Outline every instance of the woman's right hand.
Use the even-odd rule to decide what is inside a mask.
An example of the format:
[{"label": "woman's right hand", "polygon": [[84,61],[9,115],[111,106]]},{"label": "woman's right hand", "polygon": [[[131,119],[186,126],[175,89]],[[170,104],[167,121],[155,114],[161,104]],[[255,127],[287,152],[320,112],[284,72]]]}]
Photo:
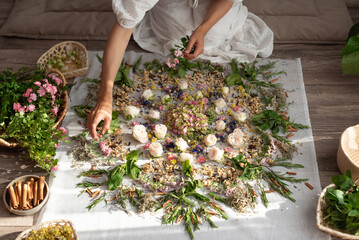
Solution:
[{"label": "woman's right hand", "polygon": [[[110,124],[112,119],[112,102],[110,102],[103,100],[98,100],[97,104],[95,106],[91,112],[88,116],[87,125],[89,131],[91,135],[94,140],[99,140],[100,137],[110,128]],[[97,132],[98,127],[99,123],[103,120],[104,121],[104,125],[101,130],[101,134]]]}]

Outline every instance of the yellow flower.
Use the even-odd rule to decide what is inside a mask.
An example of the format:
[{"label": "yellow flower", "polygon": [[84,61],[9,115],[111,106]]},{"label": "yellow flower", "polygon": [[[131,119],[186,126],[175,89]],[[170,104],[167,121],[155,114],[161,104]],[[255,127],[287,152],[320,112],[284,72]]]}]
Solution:
[{"label": "yellow flower", "polygon": [[151,86],[152,91],[153,90],[157,89],[156,88],[156,87],[153,83]]},{"label": "yellow flower", "polygon": [[173,165],[174,165],[178,162],[174,159],[169,162]]}]

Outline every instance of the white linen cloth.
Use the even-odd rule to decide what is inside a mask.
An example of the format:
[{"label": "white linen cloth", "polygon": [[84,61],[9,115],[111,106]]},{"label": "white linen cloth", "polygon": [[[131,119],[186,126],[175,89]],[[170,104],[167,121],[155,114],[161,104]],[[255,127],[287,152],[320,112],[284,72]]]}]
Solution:
[{"label": "white linen cloth", "polygon": [[[295,169],[298,178],[309,178],[308,182],[315,188],[311,191],[302,183],[295,184],[296,188],[289,186],[297,202],[294,203],[276,193],[267,194],[269,205],[267,209],[260,202],[254,211],[244,214],[239,214],[223,204],[219,203],[225,210],[230,219],[226,220],[211,217],[219,229],[213,229],[205,222],[194,234],[196,240],[224,239],[279,240],[302,239],[329,240],[330,236],[322,232],[316,228],[315,215],[318,196],[321,190],[312,133],[311,128],[297,132],[292,140],[301,143],[297,145],[299,154],[294,157],[293,162],[304,164],[304,169]],[[91,169],[89,164],[80,169],[74,169],[70,167],[73,159],[68,155],[69,145],[61,144],[55,153],[59,160],[59,168],[55,173],[57,177],[50,177],[49,183],[50,189],[50,195],[47,203],[40,213],[37,223],[57,219],[67,219],[73,222],[80,240],[148,239],[159,240],[164,239],[169,240],[190,239],[183,223],[171,225],[161,225],[162,212],[156,213],[146,212],[140,216],[131,210],[131,217],[111,204],[107,205],[101,203],[89,212],[85,207],[90,204],[90,197],[86,193],[78,197],[80,190],[75,185],[83,180],[76,176],[82,171]],[[288,111],[292,121],[310,125],[310,121],[303,80],[300,59],[288,60],[276,60],[275,67],[276,71],[285,71],[287,75],[281,75],[280,81],[289,93],[289,102],[294,102],[289,107]],[[80,118],[75,115],[71,107],[75,105],[82,104],[87,93],[86,83],[80,83],[80,79],[76,78],[76,84],[71,90],[68,111],[62,125],[69,130],[70,137],[80,133],[84,130],[77,122]],[[89,69],[86,78],[98,78],[101,70],[101,65],[96,58],[96,54],[102,55],[102,52],[89,52]],[[131,52],[126,52],[125,59],[132,65],[142,54],[144,62],[156,59],[165,60],[160,55]],[[140,145],[133,145],[130,149],[135,149]],[[261,60],[261,64],[268,60]],[[131,131],[124,129],[125,133]],[[283,167],[279,170],[283,172]]]},{"label": "white linen cloth", "polygon": [[[117,17],[118,22],[122,27],[129,28],[136,27],[133,33],[134,40],[144,49],[153,52],[166,56],[175,45],[181,45],[180,39],[186,35],[191,36],[192,32],[200,25],[206,14],[211,0],[148,0],[144,1],[138,0],[113,0],[113,10]],[[235,0],[233,5],[229,12],[212,27],[206,35],[204,41],[204,54],[200,58],[218,62],[228,61],[235,57],[241,62],[243,61],[250,62],[254,60],[256,56],[267,57],[272,53],[273,47],[273,33],[261,19],[253,14],[248,12],[247,8],[243,5],[241,0]]]}]

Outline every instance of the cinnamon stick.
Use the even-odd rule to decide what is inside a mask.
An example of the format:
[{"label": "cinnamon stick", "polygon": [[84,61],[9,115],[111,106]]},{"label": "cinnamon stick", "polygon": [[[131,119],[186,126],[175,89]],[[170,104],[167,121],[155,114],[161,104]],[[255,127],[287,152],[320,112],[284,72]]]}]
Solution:
[{"label": "cinnamon stick", "polygon": [[34,183],[34,184],[33,195],[34,193],[33,198],[34,196],[33,201],[33,205],[34,207],[38,205],[38,181],[37,181],[35,182]]},{"label": "cinnamon stick", "polygon": [[30,178],[30,199],[33,200],[34,196],[33,192],[34,184],[34,178]]},{"label": "cinnamon stick", "polygon": [[15,192],[18,198],[18,202],[19,204],[17,209],[18,209],[19,211],[22,206],[22,188],[21,183],[22,182],[18,181],[15,187]]},{"label": "cinnamon stick", "polygon": [[21,205],[21,209],[27,209],[27,201],[28,185],[26,184],[24,184],[22,188],[22,196]]},{"label": "cinnamon stick", "polygon": [[12,207],[16,209],[17,208],[18,208],[19,203],[15,193],[15,191],[13,187],[14,186],[9,186],[8,191],[8,192],[10,196],[10,202]]},{"label": "cinnamon stick", "polygon": [[45,177],[43,176],[41,176],[39,180],[38,187],[38,199],[39,203],[44,200],[44,185]]}]

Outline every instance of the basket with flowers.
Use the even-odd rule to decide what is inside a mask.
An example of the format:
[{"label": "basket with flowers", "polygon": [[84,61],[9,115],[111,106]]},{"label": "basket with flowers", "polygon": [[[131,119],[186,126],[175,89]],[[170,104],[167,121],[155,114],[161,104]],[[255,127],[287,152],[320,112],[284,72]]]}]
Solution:
[{"label": "basket with flowers", "polygon": [[28,156],[36,162],[38,166],[48,171],[57,166],[57,159],[54,158],[56,148],[61,140],[65,140],[66,136],[66,129],[58,127],[65,116],[68,104],[68,96],[66,84],[66,80],[59,70],[53,70],[46,72],[35,67],[29,68],[22,68],[18,71],[14,72],[10,69],[0,72],[0,106],[1,110],[0,117],[0,145],[7,147],[22,147],[27,149]]}]

